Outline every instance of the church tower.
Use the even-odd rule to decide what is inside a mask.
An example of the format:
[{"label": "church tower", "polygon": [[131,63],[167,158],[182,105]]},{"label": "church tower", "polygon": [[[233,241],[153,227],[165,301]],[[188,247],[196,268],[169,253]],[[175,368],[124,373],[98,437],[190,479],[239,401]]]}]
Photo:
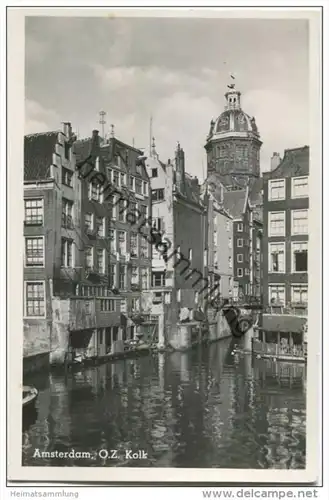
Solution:
[{"label": "church tower", "polygon": [[230,84],[225,95],[226,103],[225,109],[216,120],[211,121],[209,134],[208,134],[205,147],[207,154],[207,176],[213,173],[217,174],[224,186],[228,189],[243,189],[247,184],[252,185],[260,176],[260,149],[262,144],[255,120],[242,110],[241,105],[241,92],[235,89],[235,84]]}]

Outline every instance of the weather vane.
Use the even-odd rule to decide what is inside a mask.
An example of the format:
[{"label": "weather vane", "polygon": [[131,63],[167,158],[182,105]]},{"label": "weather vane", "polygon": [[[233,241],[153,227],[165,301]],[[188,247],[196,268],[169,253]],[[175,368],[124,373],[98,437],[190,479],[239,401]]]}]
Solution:
[{"label": "weather vane", "polygon": [[[228,85],[227,86],[228,88],[232,90],[235,89],[235,84],[234,82]],[[232,74],[230,74],[231,79],[234,80],[235,80],[235,76]]]}]

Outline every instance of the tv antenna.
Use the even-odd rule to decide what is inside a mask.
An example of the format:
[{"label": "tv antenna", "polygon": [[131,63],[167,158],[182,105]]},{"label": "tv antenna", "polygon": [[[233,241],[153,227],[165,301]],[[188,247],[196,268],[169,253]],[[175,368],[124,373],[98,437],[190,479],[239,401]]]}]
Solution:
[{"label": "tv antenna", "polygon": [[102,131],[102,137],[104,140],[104,127],[106,123],[105,116],[106,116],[106,112],[104,111],[100,111],[99,114],[99,124],[101,125]]}]

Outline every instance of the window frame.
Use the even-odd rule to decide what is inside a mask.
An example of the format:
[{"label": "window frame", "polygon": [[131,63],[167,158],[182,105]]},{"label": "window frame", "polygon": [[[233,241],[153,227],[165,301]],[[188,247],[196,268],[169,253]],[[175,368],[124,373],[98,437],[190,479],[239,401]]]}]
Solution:
[{"label": "window frame", "polygon": [[[291,241],[291,273],[294,274],[303,274],[308,273],[308,240],[303,240],[305,241]],[[301,244],[306,244],[307,248],[307,270],[305,271],[297,271],[295,270],[294,261],[294,254],[295,254],[294,250],[294,246],[299,245]]]},{"label": "window frame", "polygon": [[[37,235],[33,236],[31,235],[28,235],[24,236],[24,267],[27,268],[36,268],[40,269],[45,268],[46,253],[45,250],[45,236],[43,235]],[[27,245],[27,240],[41,240],[42,242],[42,247],[43,253],[42,264],[32,265],[34,264],[28,264]]]},{"label": "window frame", "polygon": [[[309,196],[309,176],[297,176],[291,178],[291,199],[299,199],[308,198]],[[305,195],[298,195],[294,194],[294,188],[297,186],[294,186],[294,181],[296,180],[300,180],[302,179],[306,179],[307,181],[307,194]]]},{"label": "window frame", "polygon": [[[268,242],[268,273],[271,274],[285,274],[286,272],[286,242],[284,241],[272,241]],[[283,247],[283,270],[281,270],[275,271],[270,268],[271,260],[271,248],[276,245],[282,245]]]},{"label": "window frame", "polygon": [[[24,198],[24,225],[29,226],[43,226],[44,224],[44,198],[42,197],[30,197],[32,198],[26,197],[28,198]],[[26,214],[26,210],[30,210],[34,208],[32,207],[26,207],[26,202],[41,202],[41,207],[35,207],[36,210],[41,209],[41,222],[34,222],[28,223],[27,221]],[[33,220],[32,217],[31,220]]]},{"label": "window frame", "polygon": [[[275,179],[270,179],[268,182],[268,201],[282,201],[286,200],[286,179],[284,178],[279,178]],[[271,190],[273,183],[283,182],[283,187],[284,193],[283,197],[276,198],[272,198],[271,194]]]},{"label": "window frame", "polygon": [[[268,236],[271,237],[285,237],[286,235],[286,211],[284,210],[277,210],[275,211],[269,211],[268,214]],[[277,234],[273,233],[271,230],[271,215],[274,214],[279,214],[277,213],[282,213],[283,215],[283,233]]]},{"label": "window frame", "polygon": [[[294,236],[304,236],[309,234],[309,209],[307,208],[303,208],[301,209],[292,209],[291,212],[291,235]],[[307,214],[307,231],[305,232],[295,232],[294,229],[294,214],[298,212],[306,212]]]},{"label": "window frame", "polygon": [[[29,319],[35,319],[46,318],[47,313],[46,292],[46,281],[44,280],[25,280],[24,283],[24,318]],[[42,284],[43,288],[43,296],[44,310],[44,314],[35,316],[36,315],[31,315],[31,316],[27,314],[28,309],[27,304],[28,306],[27,291],[27,286],[30,284]]]}]

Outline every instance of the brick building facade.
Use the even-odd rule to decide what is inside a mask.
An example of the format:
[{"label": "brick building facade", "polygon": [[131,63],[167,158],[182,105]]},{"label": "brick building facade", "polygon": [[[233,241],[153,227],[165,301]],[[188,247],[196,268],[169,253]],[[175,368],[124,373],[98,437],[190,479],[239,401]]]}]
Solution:
[{"label": "brick building facade", "polygon": [[274,306],[291,307],[303,312],[307,307],[308,281],[308,214],[309,202],[308,187],[309,165],[309,146],[285,150],[283,159],[276,168],[263,174],[264,190],[264,231],[263,244],[264,266],[264,304]]}]

